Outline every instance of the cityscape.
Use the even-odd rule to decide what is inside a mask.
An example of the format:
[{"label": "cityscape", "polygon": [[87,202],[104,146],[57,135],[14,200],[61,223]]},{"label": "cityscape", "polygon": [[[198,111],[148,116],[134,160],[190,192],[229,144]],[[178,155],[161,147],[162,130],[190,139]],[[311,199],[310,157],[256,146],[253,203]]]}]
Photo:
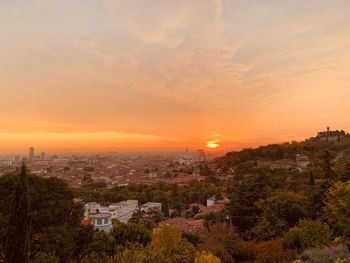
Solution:
[{"label": "cityscape", "polygon": [[0,157],[0,176],[11,172],[20,167],[24,161],[32,173],[46,178],[55,177],[63,180],[73,187],[79,187],[87,180],[93,180],[97,182],[102,182],[109,186],[122,186],[131,183],[143,183],[147,184],[158,183],[188,183],[194,179],[203,179],[200,173],[200,165],[214,159],[219,155],[212,153],[205,153],[204,150],[198,150],[191,152],[187,148],[181,153],[166,153],[162,154],[150,153],[125,153],[111,152],[103,154],[59,155],[49,155],[44,152],[40,152],[37,154],[34,147],[29,147],[27,155],[23,156],[19,155]]}]

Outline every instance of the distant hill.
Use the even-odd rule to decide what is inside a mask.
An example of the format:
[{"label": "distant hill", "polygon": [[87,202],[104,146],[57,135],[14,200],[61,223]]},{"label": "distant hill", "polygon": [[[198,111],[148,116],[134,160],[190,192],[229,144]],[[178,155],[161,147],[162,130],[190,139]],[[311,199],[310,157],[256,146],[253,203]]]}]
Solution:
[{"label": "distant hill", "polygon": [[317,158],[321,151],[328,150],[334,153],[350,152],[350,134],[342,130],[331,131],[328,127],[327,131],[319,132],[316,137],[312,137],[300,142],[289,142],[278,144],[270,144],[265,146],[261,146],[257,148],[246,148],[240,151],[233,151],[226,154],[225,156],[217,158],[215,162],[219,168],[224,167],[232,167],[248,161],[258,161],[262,160],[271,161],[287,159],[296,159],[297,154],[307,155],[310,159]]}]

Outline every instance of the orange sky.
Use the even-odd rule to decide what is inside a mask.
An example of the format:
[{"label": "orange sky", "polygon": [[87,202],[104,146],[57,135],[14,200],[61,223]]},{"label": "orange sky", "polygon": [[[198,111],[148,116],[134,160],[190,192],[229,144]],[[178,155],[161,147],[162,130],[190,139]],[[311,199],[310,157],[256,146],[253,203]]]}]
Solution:
[{"label": "orange sky", "polygon": [[236,149],[247,146],[302,139],[328,127],[350,131],[350,2],[346,0],[269,1],[207,0],[174,1],[160,0],[75,0],[3,0],[0,6],[0,153],[25,151],[30,146],[49,151],[95,151],[112,149],[129,150],[170,150],[188,148],[204,148],[208,141],[217,140],[223,150]]}]

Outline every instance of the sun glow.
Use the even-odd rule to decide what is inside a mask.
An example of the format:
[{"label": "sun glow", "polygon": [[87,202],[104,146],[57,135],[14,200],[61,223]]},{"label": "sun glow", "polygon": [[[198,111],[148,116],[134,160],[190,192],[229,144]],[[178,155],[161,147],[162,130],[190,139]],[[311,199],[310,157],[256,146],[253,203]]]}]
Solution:
[{"label": "sun glow", "polygon": [[208,141],[206,145],[208,148],[214,149],[218,147],[219,147],[219,145],[217,141]]}]

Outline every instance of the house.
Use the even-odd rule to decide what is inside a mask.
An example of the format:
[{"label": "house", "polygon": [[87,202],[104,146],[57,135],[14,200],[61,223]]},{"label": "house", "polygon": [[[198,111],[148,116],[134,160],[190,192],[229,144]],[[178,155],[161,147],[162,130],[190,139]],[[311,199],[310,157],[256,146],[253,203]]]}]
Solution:
[{"label": "house", "polygon": [[296,159],[297,168],[300,172],[306,168],[310,163],[309,157],[305,155],[297,154]]},{"label": "house", "polygon": [[108,213],[98,213],[96,214],[91,214],[90,216],[92,223],[93,226],[95,230],[104,231],[108,233],[111,232],[112,228],[112,224],[111,215]]}]

